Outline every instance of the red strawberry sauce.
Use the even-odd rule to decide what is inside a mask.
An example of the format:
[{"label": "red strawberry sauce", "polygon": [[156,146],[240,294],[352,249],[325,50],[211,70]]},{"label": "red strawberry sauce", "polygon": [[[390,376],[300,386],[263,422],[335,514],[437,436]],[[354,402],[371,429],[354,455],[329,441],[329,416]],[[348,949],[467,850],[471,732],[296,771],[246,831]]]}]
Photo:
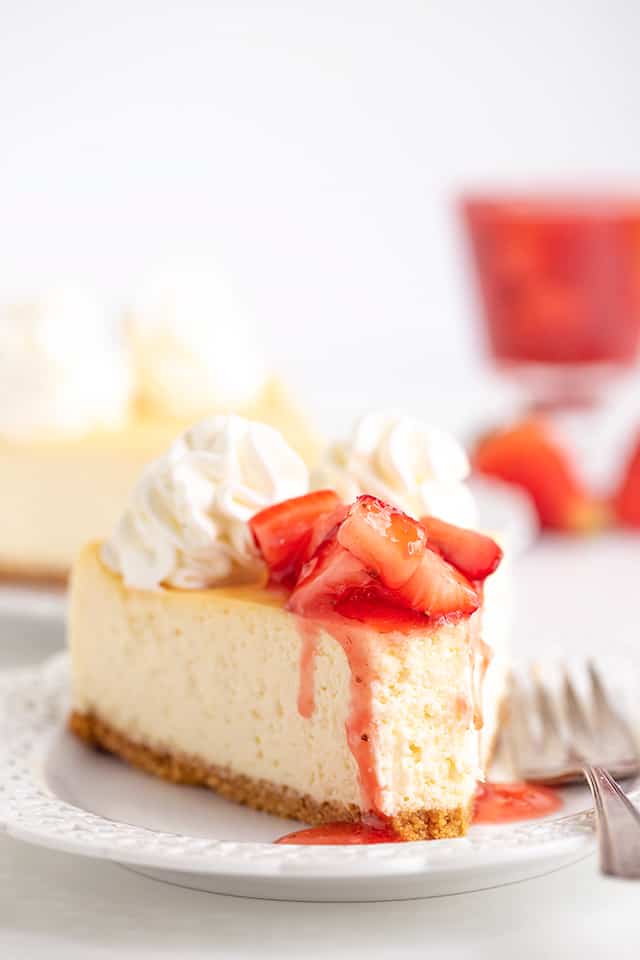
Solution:
[{"label": "red strawberry sauce", "polygon": [[376,774],[374,732],[372,718],[372,685],[375,678],[375,672],[372,666],[372,646],[377,639],[364,632],[362,625],[339,616],[327,614],[322,620],[314,621],[297,618],[302,643],[300,662],[300,682],[298,696],[298,708],[301,715],[308,718],[312,715],[314,707],[314,673],[317,644],[321,630],[326,631],[342,646],[349,664],[351,678],[350,685],[350,709],[346,724],[347,742],[357,764],[363,805],[365,809],[377,810],[381,809],[380,785]]},{"label": "red strawberry sauce", "polygon": [[524,782],[512,783],[496,783],[486,782],[478,785],[476,794],[473,823],[500,823],[544,817],[562,808],[562,801],[557,792],[549,788]]},{"label": "red strawberry sauce", "polygon": [[[563,802],[556,792],[548,788],[523,782],[511,783],[479,783],[476,795],[473,822],[485,824],[491,823],[496,824],[545,817],[561,808]],[[338,822],[295,831],[277,840],[277,844],[320,845],[349,845],[394,842],[402,842],[389,826],[360,823]]]},{"label": "red strawberry sauce", "polygon": [[322,845],[358,845],[397,842],[398,839],[391,828],[383,826],[373,826],[360,822],[336,822],[295,831],[282,837],[275,842],[279,844]]}]

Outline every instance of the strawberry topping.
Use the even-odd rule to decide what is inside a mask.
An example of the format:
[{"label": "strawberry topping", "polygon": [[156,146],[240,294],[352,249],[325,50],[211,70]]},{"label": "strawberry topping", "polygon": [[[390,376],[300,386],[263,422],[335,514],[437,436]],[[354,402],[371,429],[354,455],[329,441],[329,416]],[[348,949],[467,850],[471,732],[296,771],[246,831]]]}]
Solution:
[{"label": "strawberry topping", "polygon": [[397,630],[407,632],[432,620],[455,619],[471,615],[481,604],[476,584],[496,569],[502,555],[499,547],[488,537],[427,517],[421,523],[373,496],[363,495],[347,508],[332,491],[321,491],[268,508],[252,518],[251,529],[269,567],[272,582],[285,585],[291,590],[288,607],[299,616],[320,618],[335,615],[374,625],[382,632]]},{"label": "strawberry topping", "polygon": [[394,589],[407,582],[417,569],[425,551],[426,535],[420,524],[399,510],[372,496],[361,496],[350,509],[337,533],[338,541],[367,567],[375,572],[385,586]]},{"label": "strawberry topping", "polygon": [[314,523],[305,553],[305,562],[311,559],[325,539],[336,533],[339,526],[347,515],[349,507],[341,503],[336,507],[327,513],[321,514]]},{"label": "strawberry topping", "polygon": [[493,539],[479,532],[455,526],[435,517],[428,516],[421,519],[421,523],[427,532],[429,547],[439,553],[449,563],[471,580],[481,581],[495,571],[503,557],[503,552]]},{"label": "strawberry topping", "polygon": [[301,615],[318,614],[335,606],[337,599],[346,592],[367,586],[371,580],[370,576],[362,562],[342,546],[335,536],[324,540],[312,558],[304,567],[290,597],[289,606],[292,611]]},{"label": "strawberry topping", "polygon": [[335,612],[341,616],[368,625],[381,634],[393,632],[407,633],[417,629],[424,629],[428,621],[425,614],[402,604],[397,596],[372,582],[366,587],[349,591],[335,601]]},{"label": "strawberry topping", "polygon": [[434,619],[445,617],[470,615],[477,610],[480,604],[480,597],[468,579],[434,551],[427,548],[416,571],[408,581],[397,589],[396,593],[401,603]]},{"label": "strawberry topping", "polygon": [[341,506],[340,499],[334,491],[323,490],[287,500],[269,507],[254,515],[249,524],[257,544],[269,568],[272,582],[291,587],[296,583],[302,566],[309,555],[308,550],[316,522],[330,514]]}]

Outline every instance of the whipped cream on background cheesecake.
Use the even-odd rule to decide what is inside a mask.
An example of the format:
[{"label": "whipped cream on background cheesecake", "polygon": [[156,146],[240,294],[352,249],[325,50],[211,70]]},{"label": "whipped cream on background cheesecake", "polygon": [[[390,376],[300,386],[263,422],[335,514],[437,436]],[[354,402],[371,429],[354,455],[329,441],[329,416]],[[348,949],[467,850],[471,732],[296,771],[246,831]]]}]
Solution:
[{"label": "whipped cream on background cheesecake", "polygon": [[130,367],[124,341],[118,335],[113,320],[88,293],[78,290],[54,290],[32,299],[0,306],[0,437],[16,441],[33,441],[47,435],[79,436],[96,429],[121,427],[128,417],[133,387]]},{"label": "whipped cream on background cheesecake", "polygon": [[[476,782],[482,776],[498,723],[506,659],[498,616],[489,637],[481,589],[444,559],[453,529],[445,523],[438,552],[428,547],[429,533],[408,516],[370,496],[345,505],[334,490],[304,495],[309,482],[304,466],[270,427],[221,416],[198,426],[145,472],[112,539],[86,548],[78,559],[72,579],[70,641],[73,669],[72,730],[143,768],[174,781],[207,785],[236,801],[310,823],[381,816],[405,839],[460,835],[467,827]],[[453,552],[482,579],[499,561],[500,550],[488,538],[464,532]],[[393,562],[372,572],[380,548]],[[387,540],[388,524],[410,539]],[[373,542],[361,546],[373,529]]]},{"label": "whipped cream on background cheesecake", "polygon": [[268,380],[268,370],[255,327],[247,311],[227,279],[213,262],[193,260],[189,262],[169,264],[151,271],[140,286],[128,311],[127,322],[138,389],[138,399],[143,409],[184,422],[190,422],[215,412],[247,409],[256,401]]},{"label": "whipped cream on background cheesecake", "polygon": [[118,521],[132,487],[147,463],[160,455],[194,419],[237,407],[245,416],[275,425],[300,454],[311,462],[318,453],[318,441],[306,418],[277,377],[266,377],[264,362],[244,323],[226,314],[234,305],[193,278],[193,289],[177,285],[173,299],[169,296],[172,280],[168,278],[158,294],[169,298],[169,307],[158,307],[153,289],[131,321],[129,340],[93,298],[76,290],[58,291],[0,309],[0,546],[0,574],[1,578],[63,582],[78,550],[89,539],[106,536]]}]

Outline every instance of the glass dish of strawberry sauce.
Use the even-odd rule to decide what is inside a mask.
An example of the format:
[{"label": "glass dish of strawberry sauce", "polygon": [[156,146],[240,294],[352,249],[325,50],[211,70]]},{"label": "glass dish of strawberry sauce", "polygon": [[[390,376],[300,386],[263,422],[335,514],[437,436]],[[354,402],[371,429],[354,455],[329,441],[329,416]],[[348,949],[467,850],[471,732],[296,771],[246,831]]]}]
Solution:
[{"label": "glass dish of strawberry sauce", "polygon": [[602,385],[636,361],[640,340],[640,197],[593,195],[532,194],[528,195],[469,195],[462,199],[461,210],[467,230],[490,350],[496,363],[525,382],[540,405],[596,399]]}]

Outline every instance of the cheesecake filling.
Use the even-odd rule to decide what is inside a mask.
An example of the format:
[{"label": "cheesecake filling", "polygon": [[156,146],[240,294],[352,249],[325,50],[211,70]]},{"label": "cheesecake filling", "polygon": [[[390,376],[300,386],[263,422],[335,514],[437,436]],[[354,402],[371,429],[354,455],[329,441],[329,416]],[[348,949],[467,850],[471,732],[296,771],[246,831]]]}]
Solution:
[{"label": "cheesecake filling", "polygon": [[[419,839],[422,823],[429,825],[429,835],[457,835],[467,816],[479,771],[479,742],[495,728],[499,687],[485,703],[484,730],[478,732],[457,706],[458,696],[470,697],[469,622],[450,623],[420,634],[379,633],[358,623],[346,624],[340,644],[326,629],[310,621],[316,641],[312,680],[315,705],[309,718],[299,715],[301,640],[281,592],[250,587],[221,587],[207,593],[170,589],[155,593],[128,588],[102,564],[96,545],[82,554],[72,582],[70,639],[73,669],[74,730],[150,771],[176,781],[209,785],[234,800],[311,823],[366,817],[372,811],[393,820],[406,838]],[[486,688],[501,660],[499,650],[488,670]],[[358,683],[360,665],[364,664],[371,683]],[[350,663],[347,652],[354,642],[360,645]],[[359,738],[374,733],[368,742]]]}]

